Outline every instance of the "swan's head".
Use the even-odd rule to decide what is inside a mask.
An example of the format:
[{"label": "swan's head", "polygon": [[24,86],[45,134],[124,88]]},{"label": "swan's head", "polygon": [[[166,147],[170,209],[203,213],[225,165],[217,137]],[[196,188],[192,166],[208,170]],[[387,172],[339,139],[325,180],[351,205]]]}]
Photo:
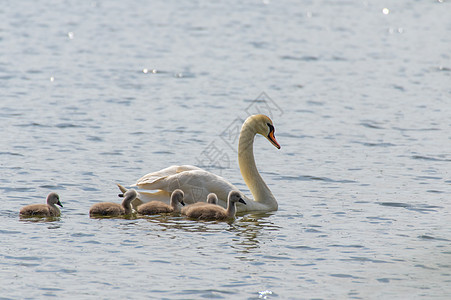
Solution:
[{"label": "swan's head", "polygon": [[228,200],[232,203],[234,203],[238,202],[242,203],[246,205],[246,203],[242,198],[242,196],[240,192],[236,191],[231,191],[228,196]]},{"label": "swan's head", "polygon": [[124,197],[124,201],[127,200],[133,201],[138,195],[137,191],[133,189],[131,189],[127,190],[124,194],[119,195],[120,197]]},{"label": "swan's head", "polygon": [[260,134],[268,139],[276,148],[280,149],[281,147],[277,141],[275,137],[275,129],[274,127],[271,119],[265,115],[261,114],[258,115],[254,115],[249,117],[246,121],[246,124],[249,120],[250,121],[256,133]]},{"label": "swan's head", "polygon": [[171,195],[171,203],[179,203],[183,206],[185,206],[185,204],[183,200],[184,198],[184,193],[181,189],[177,189],[173,191]]},{"label": "swan's head", "polygon": [[207,197],[207,203],[212,204],[216,204],[218,203],[218,199],[216,194],[214,193],[209,193]]},{"label": "swan's head", "polygon": [[57,193],[53,192],[51,192],[47,197],[47,203],[50,204],[54,204],[52,205],[56,204],[62,207],[63,207],[63,206],[60,201],[59,196]]}]

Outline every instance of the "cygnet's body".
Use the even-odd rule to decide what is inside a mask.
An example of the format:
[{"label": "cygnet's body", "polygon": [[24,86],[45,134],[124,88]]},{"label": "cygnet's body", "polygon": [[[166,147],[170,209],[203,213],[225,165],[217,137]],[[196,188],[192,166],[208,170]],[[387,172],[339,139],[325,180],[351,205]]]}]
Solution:
[{"label": "cygnet's body", "polygon": [[183,201],[184,195],[183,190],[177,189],[172,192],[170,201],[170,205],[160,201],[152,201],[138,206],[137,211],[139,214],[146,215],[151,215],[167,213],[180,213],[181,209],[181,205],[186,205]]},{"label": "cygnet's body", "polygon": [[58,193],[51,192],[47,197],[47,204],[33,204],[22,207],[19,212],[20,216],[29,217],[45,217],[60,216],[60,209],[56,205],[63,207],[60,201]]},{"label": "cygnet's body", "polygon": [[125,193],[118,196],[124,197],[122,204],[115,203],[109,202],[96,203],[91,207],[89,212],[90,216],[114,216],[129,215],[132,213],[131,202],[137,197],[137,193],[134,189],[130,189]]},{"label": "cygnet's body", "polygon": [[236,203],[238,202],[246,204],[244,200],[242,199],[241,194],[237,191],[231,191],[228,196],[228,204],[227,209],[217,205],[207,204],[200,206],[196,206],[191,208],[186,211],[186,216],[190,218],[202,220],[226,220],[235,218],[236,208]]},{"label": "cygnet's body", "polygon": [[200,201],[187,206],[182,208],[181,213],[185,215],[187,211],[195,207],[213,205],[213,206],[218,204],[218,198],[216,194],[214,193],[210,193],[207,197],[207,201],[205,202]]}]

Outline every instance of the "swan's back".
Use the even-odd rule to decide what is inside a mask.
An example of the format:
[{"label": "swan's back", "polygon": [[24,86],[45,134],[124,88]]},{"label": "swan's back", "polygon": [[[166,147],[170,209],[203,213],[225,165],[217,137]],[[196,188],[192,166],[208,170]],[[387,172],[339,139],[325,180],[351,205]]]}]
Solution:
[{"label": "swan's back", "polygon": [[62,207],[63,207],[59,199],[59,195],[57,193],[51,192],[47,197],[47,204],[33,204],[25,206],[20,209],[19,214],[21,216],[59,216],[60,214],[60,210],[56,207],[55,203],[56,204]]},{"label": "swan's back", "polygon": [[183,190],[177,189],[172,192],[170,201],[170,205],[160,201],[153,201],[140,205],[137,209],[138,213],[145,215],[149,215],[167,213],[180,213],[180,205],[185,205],[183,201],[184,195]]},{"label": "swan's back", "polygon": [[60,212],[46,204],[32,204],[21,208],[19,214],[22,216],[59,216]]},{"label": "swan's back", "polygon": [[204,204],[205,205],[191,207],[191,208],[185,211],[186,216],[190,218],[202,220],[225,220],[229,218],[226,209],[223,208],[217,205],[211,204]]},{"label": "swan's back", "polygon": [[124,215],[125,213],[125,209],[120,204],[109,202],[100,202],[102,203],[97,203],[93,205],[90,209],[89,213],[92,217],[94,215],[103,216],[117,216]]},{"label": "swan's back", "polygon": [[89,212],[90,216],[116,216],[127,215],[132,213],[131,202],[137,197],[137,193],[134,189],[130,189],[123,194],[118,195],[125,198],[124,199],[121,204],[109,202],[103,202],[92,205]]},{"label": "swan's back", "polygon": [[202,220],[224,220],[236,218],[235,217],[236,208],[235,205],[237,201],[246,205],[246,202],[242,198],[240,192],[236,191],[230,191],[228,197],[228,203],[227,210],[217,205],[211,204],[207,204],[200,206],[193,207],[187,210],[186,213],[187,217]]},{"label": "swan's back", "polygon": [[186,215],[189,210],[194,208],[197,207],[212,205],[217,205],[218,203],[218,199],[215,193],[210,193],[207,197],[207,202],[204,202],[200,201],[187,206],[187,207],[182,208],[182,209],[181,213]]},{"label": "swan's back", "polygon": [[181,213],[185,215],[192,209],[204,206],[217,206],[217,205],[204,202],[198,202],[194,203],[182,208]]},{"label": "swan's back", "polygon": [[174,209],[169,205],[163,202],[159,201],[152,201],[138,206],[137,211],[138,213],[146,215],[160,214],[163,213],[169,213],[173,212]]}]

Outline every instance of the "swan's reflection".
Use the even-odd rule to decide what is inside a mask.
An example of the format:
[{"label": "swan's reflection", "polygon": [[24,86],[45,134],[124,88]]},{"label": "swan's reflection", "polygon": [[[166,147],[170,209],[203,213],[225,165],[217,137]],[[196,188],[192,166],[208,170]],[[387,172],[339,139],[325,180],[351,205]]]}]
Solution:
[{"label": "swan's reflection", "polygon": [[[237,239],[231,239],[235,242],[230,246],[239,252],[247,254],[260,247],[261,240],[268,236],[272,235],[274,231],[279,231],[280,227],[274,224],[272,216],[276,212],[268,212],[264,213],[260,212],[261,213],[248,214],[239,219],[234,223],[230,225],[229,231],[234,233]],[[242,257],[239,259],[247,259]]]},{"label": "swan's reflection", "polygon": [[35,217],[37,216],[25,217],[21,216],[19,219],[20,222],[40,223],[44,223],[60,221],[61,219],[61,217],[60,216],[56,217],[52,216],[53,217]]},{"label": "swan's reflection", "polygon": [[198,232],[199,234],[212,233],[220,233],[225,231],[234,235],[228,242],[231,248],[241,253],[249,253],[259,247],[262,238],[272,235],[274,231],[279,231],[280,227],[274,224],[272,217],[276,212],[267,212],[265,213],[259,213],[247,214],[238,218],[234,221],[229,222],[207,221],[200,221],[187,219],[183,216],[160,215],[146,216],[141,218],[157,226],[160,231],[173,231],[175,230],[183,232]]}]

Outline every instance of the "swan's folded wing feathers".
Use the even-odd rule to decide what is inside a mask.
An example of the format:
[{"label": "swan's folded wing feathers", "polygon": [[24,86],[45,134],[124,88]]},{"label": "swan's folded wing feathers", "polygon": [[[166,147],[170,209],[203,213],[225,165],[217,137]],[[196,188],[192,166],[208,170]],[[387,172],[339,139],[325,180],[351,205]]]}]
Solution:
[{"label": "swan's folded wing feathers", "polygon": [[176,172],[178,173],[186,171],[197,170],[202,170],[201,168],[191,165],[182,165],[177,167],[177,171]]},{"label": "swan's folded wing feathers", "polygon": [[139,200],[144,203],[146,203],[152,201],[160,201],[169,204],[170,200],[171,193],[170,193],[166,191],[160,190],[156,192],[151,192],[140,190],[139,193]]},{"label": "swan's folded wing feathers", "polygon": [[223,207],[227,207],[227,199],[228,193],[232,190],[238,190],[236,187],[224,178],[215,174],[197,167],[189,165],[183,165],[179,166],[172,166],[162,170],[148,174],[139,179],[135,185],[142,189],[159,191],[156,193],[151,193],[140,190],[139,199],[144,202],[152,200],[160,200],[164,199],[164,202],[169,203],[170,193],[176,189],[182,189],[185,194],[184,201],[188,204],[194,203],[200,201],[205,201],[209,193],[215,193],[219,199],[218,204]]},{"label": "swan's folded wing feathers", "polygon": [[147,184],[152,184],[161,179],[184,172],[194,170],[202,170],[199,168],[194,166],[188,165],[182,165],[180,166],[174,165],[155,172],[149,173],[138,179],[135,185],[133,186],[141,186]]}]

